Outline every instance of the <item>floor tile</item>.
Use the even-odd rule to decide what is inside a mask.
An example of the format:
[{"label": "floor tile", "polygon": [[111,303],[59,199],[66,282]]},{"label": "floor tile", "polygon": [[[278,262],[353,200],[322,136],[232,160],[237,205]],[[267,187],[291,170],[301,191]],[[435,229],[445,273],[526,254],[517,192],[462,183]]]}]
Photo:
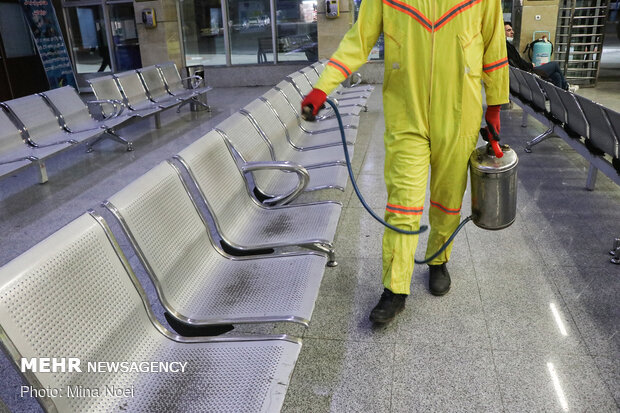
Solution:
[{"label": "floor tile", "polygon": [[304,340],[301,353],[292,377],[291,384],[282,409],[282,413],[293,412],[386,412],[390,410],[392,360],[394,356],[394,344],[361,343],[352,341],[306,339]]},{"label": "floor tile", "polygon": [[575,323],[591,355],[598,355],[620,357],[620,328],[618,324],[620,317],[620,308],[617,303],[620,295],[620,282],[617,267],[610,263],[605,268],[569,267],[551,267],[550,276],[560,292]]},{"label": "floor tile", "polygon": [[501,388],[502,398],[506,412],[524,412],[537,411],[560,412],[618,412],[618,407],[598,371],[593,359],[589,356],[559,355],[553,354],[554,348],[548,347],[549,354],[494,351],[494,358]]},{"label": "floor tile", "polygon": [[476,348],[439,348],[406,344],[396,344],[394,363],[392,402],[392,412],[502,412],[502,407],[499,388],[494,370],[493,361],[490,351]]}]

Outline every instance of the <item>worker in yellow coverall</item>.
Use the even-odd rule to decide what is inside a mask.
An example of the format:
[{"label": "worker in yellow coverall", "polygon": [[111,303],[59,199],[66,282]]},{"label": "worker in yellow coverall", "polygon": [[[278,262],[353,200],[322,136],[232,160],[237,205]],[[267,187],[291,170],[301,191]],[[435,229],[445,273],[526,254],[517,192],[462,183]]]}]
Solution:
[{"label": "worker in yellow coverall", "polygon": [[[384,173],[388,196],[384,220],[404,230],[418,230],[425,199],[429,164],[431,168],[430,199],[430,232],[426,255],[430,256],[441,247],[459,224],[462,199],[466,188],[468,159],[476,145],[482,118],[482,80],[485,86],[487,110],[485,116],[487,122],[498,134],[500,128],[499,113],[500,105],[508,102],[508,66],[501,0],[363,0],[357,21],[344,37],[313,89],[302,103],[302,107],[311,106],[315,115],[323,105],[327,94],[365,62],[380,33],[384,33],[385,72],[383,86],[383,99],[386,130],[384,135],[385,153]],[[390,322],[404,307],[406,298],[409,293],[418,236],[403,234],[386,228],[383,238],[383,295],[369,317],[374,323]],[[429,291],[435,295],[444,295],[450,289],[450,276],[446,267],[451,251],[450,247],[429,263]]]}]

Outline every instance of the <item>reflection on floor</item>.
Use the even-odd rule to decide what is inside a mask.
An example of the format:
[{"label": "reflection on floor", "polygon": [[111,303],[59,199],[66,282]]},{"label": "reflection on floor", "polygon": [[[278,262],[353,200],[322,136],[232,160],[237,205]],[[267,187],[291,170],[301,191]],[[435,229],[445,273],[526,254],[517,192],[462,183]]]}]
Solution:
[{"label": "reflection on floor", "polygon": [[[362,208],[349,186],[345,192],[332,190],[306,197],[338,199],[344,206],[336,237],[339,267],[327,268],[309,330],[289,325],[238,326],[231,334],[287,333],[303,337],[303,347],[284,404],[283,412],[533,412],[537,411],[618,412],[620,403],[619,267],[610,264],[608,254],[613,238],[620,235],[620,188],[604,176],[599,176],[595,192],[585,191],[587,164],[560,139],[550,139],[536,146],[530,155],[523,151],[525,142],[547,128],[531,119],[529,127],[521,128],[521,110],[502,111],[502,137],[519,155],[518,213],[516,222],[504,231],[486,231],[469,224],[457,238],[449,267],[453,277],[453,290],[442,298],[431,296],[427,289],[427,266],[416,266],[406,310],[388,327],[372,327],[367,316],[381,294],[381,228]],[[164,112],[161,130],[154,129],[152,120],[123,129],[120,133],[134,140],[136,151],[126,153],[122,147],[106,140],[91,155],[77,147],[48,162],[50,182],[38,186],[34,169],[0,181],[0,264],[3,264],[92,207],[111,220],[99,203],[163,160],[170,157],[269,88],[215,89],[209,98],[214,113]],[[362,113],[353,163],[360,187],[370,205],[380,214],[387,201],[383,181],[383,119],[380,86],[370,98],[368,113]],[[34,399],[19,398],[19,377],[4,357],[0,361],[0,397],[16,412],[41,411]],[[583,89],[598,99],[617,103],[618,83],[610,82],[603,88]],[[146,288],[160,318],[162,313],[151,285]],[[463,211],[470,212],[469,191],[464,198]],[[424,251],[426,235],[421,236],[417,253]]]}]

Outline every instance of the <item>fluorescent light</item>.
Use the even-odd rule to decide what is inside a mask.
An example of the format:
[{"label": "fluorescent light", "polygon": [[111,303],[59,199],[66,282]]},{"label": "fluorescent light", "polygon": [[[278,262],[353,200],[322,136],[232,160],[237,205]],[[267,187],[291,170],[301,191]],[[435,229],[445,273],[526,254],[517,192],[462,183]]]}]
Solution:
[{"label": "fluorescent light", "polygon": [[557,324],[560,331],[563,336],[567,336],[568,335],[566,330],[559,313],[554,303],[550,303],[550,305],[551,311]]},{"label": "fluorescent light", "polygon": [[568,411],[568,404],[563,391],[561,387],[560,382],[553,365],[551,362],[547,362],[547,366],[550,374],[561,406],[563,411]]}]

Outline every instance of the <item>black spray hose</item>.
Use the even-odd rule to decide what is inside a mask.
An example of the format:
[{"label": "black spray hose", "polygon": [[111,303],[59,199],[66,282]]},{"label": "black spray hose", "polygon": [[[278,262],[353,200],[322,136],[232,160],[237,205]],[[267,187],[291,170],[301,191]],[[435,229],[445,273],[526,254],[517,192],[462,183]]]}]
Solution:
[{"label": "black spray hose", "polygon": [[[340,130],[343,147],[348,171],[350,179],[356,194],[363,206],[373,218],[386,227],[403,234],[416,235],[423,233],[429,228],[425,225],[420,226],[420,229],[416,231],[409,231],[394,226],[386,222],[375,213],[365,201],[358,187],[352,170],[350,157],[348,151],[344,127],[340,113],[335,103],[332,100],[328,99],[326,101],[333,109],[337,119]],[[457,234],[464,226],[468,222],[472,219],[472,215],[463,220],[440,249],[427,259],[423,260],[414,260],[416,264],[424,264],[431,261],[444,251],[453,240]]]}]

